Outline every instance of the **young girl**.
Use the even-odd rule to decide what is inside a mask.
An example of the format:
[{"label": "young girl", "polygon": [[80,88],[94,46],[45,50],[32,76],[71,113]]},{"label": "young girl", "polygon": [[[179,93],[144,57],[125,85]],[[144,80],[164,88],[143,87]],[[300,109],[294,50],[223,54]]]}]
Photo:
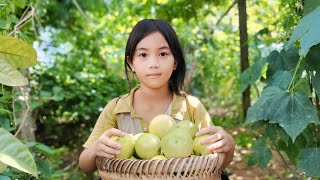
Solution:
[{"label": "young girl", "polygon": [[125,69],[128,78],[128,68],[135,74],[140,83],[139,86],[131,90],[129,94],[114,99],[109,102],[101,113],[90,136],[84,145],[84,149],[80,156],[79,163],[81,169],[86,172],[92,172],[97,169],[95,160],[97,156],[102,156],[108,158],[114,158],[121,148],[120,144],[112,141],[110,137],[114,135],[122,136],[126,133],[135,134],[143,132],[148,132],[148,125],[152,118],[161,114],[166,114],[172,116],[177,122],[181,120],[188,119],[199,125],[200,130],[196,135],[210,134],[212,135],[202,141],[203,144],[211,144],[208,148],[213,152],[221,152],[226,153],[226,158],[223,165],[225,168],[229,165],[232,159],[235,146],[233,138],[224,130],[221,127],[213,126],[209,115],[200,101],[195,97],[183,94],[186,68],[184,57],[175,32],[171,26],[166,21],[160,20],[146,19],[137,23],[130,34],[127,44],[125,54]]}]

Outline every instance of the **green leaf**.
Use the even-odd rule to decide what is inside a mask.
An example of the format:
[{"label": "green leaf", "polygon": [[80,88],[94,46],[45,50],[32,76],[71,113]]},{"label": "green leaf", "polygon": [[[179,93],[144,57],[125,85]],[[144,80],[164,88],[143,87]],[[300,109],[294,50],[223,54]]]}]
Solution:
[{"label": "green leaf", "polygon": [[262,58],[257,61],[251,66],[244,71],[241,75],[240,84],[240,91],[242,92],[249,86],[247,85],[252,85],[261,77],[262,71],[267,61],[265,58]]},{"label": "green leaf", "polygon": [[40,171],[42,176],[47,178],[51,176],[52,174],[52,170],[51,170],[52,168],[51,163],[49,161],[41,159],[40,159],[36,161],[37,166],[39,170]]},{"label": "green leaf", "polygon": [[319,123],[319,119],[315,108],[310,102],[307,96],[300,92],[288,92],[281,89],[278,87],[272,86],[263,90],[262,94],[260,98],[253,106],[249,108],[247,118],[245,123],[247,124],[262,120],[270,120],[270,123],[278,123],[287,133],[292,139],[294,141],[297,136],[306,128],[309,123]]},{"label": "green leaf", "polygon": [[299,39],[300,39],[300,45],[301,47],[299,51],[300,56],[305,57],[309,50],[312,46],[318,44],[320,41],[320,35],[319,37],[320,31],[320,23],[319,19],[320,15],[320,6],[317,7],[317,8],[301,19],[299,23],[295,29],[294,30],[288,42],[286,43],[285,48],[288,49],[293,46],[295,42]]},{"label": "green leaf", "polygon": [[300,158],[299,158],[297,167],[298,171],[307,173],[306,174],[306,175],[316,177],[320,177],[320,148],[305,148],[307,149],[302,149]]},{"label": "green leaf", "polygon": [[268,83],[268,85],[272,86],[276,86],[282,89],[283,90],[287,90],[288,87],[292,78],[292,74],[288,71],[280,70],[278,71],[273,75],[271,80]]},{"label": "green leaf", "polygon": [[317,7],[320,6],[320,0],[304,0],[304,15],[306,15],[311,12]]},{"label": "green leaf", "polygon": [[55,154],[55,153],[50,147],[40,143],[36,143],[38,144],[35,144],[35,148],[40,152],[47,156],[51,156]]},{"label": "green leaf", "polygon": [[320,71],[316,72],[317,73],[313,76],[312,80],[312,84],[319,98],[320,96]]},{"label": "green leaf", "polygon": [[36,65],[37,63],[37,56],[36,52],[33,47],[28,44],[22,40],[11,37],[5,36],[1,36],[0,34],[0,59],[7,61],[9,64],[15,68],[19,67],[24,68],[30,67]]},{"label": "green leaf", "polygon": [[0,84],[3,84],[7,86],[23,86],[28,84],[28,82],[26,78],[16,69],[14,68],[9,64],[6,61],[0,60]]},{"label": "green leaf", "polygon": [[4,176],[0,175],[0,179],[3,180],[11,180],[11,178],[7,176]]},{"label": "green leaf", "polygon": [[13,0],[12,2],[17,6],[20,8],[24,8],[26,5],[26,0]]},{"label": "green leaf", "polygon": [[299,56],[298,51],[295,47],[292,47],[288,49],[282,49],[281,52],[279,52],[275,50],[270,53],[266,58],[268,62],[267,77],[267,79],[270,79],[276,72],[280,70],[291,71],[295,69],[297,64],[299,60]]},{"label": "green leaf", "polygon": [[1,162],[0,163],[0,173],[4,171],[7,167],[7,164],[5,164]]},{"label": "green leaf", "polygon": [[0,128],[0,137],[1,141],[0,146],[0,160],[1,162],[13,167],[22,171],[30,174],[36,177],[37,177],[37,168],[34,160],[32,156],[27,147],[9,132],[5,130],[2,128]]},{"label": "green leaf", "polygon": [[248,163],[250,166],[258,163],[261,169],[264,169],[268,164],[268,163],[271,159],[272,155],[271,150],[267,147],[266,143],[263,139],[259,139],[255,141],[252,148],[253,149],[253,153],[249,156]]},{"label": "green leaf", "polygon": [[306,57],[303,62],[302,60],[303,67],[307,70],[311,71],[313,70],[320,71],[320,44],[318,44],[316,45],[311,47],[310,50],[306,56]]}]

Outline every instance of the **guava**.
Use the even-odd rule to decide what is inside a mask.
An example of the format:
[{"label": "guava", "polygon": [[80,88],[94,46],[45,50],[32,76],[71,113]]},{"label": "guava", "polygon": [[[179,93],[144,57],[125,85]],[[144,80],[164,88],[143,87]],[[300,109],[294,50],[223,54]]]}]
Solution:
[{"label": "guava", "polygon": [[194,138],[196,133],[200,130],[199,129],[195,124],[188,120],[183,120],[179,122],[178,122],[176,126],[176,128],[184,128],[188,129],[189,132],[192,138]]},{"label": "guava", "polygon": [[168,159],[163,155],[159,155],[155,156],[152,158],[151,159],[151,160],[160,159]]},{"label": "guava", "polygon": [[135,146],[134,145],[134,139],[132,134],[125,134],[125,135],[121,137],[122,136],[117,136],[115,135],[111,137],[111,140],[116,142],[120,144],[122,147],[120,151],[120,154],[116,155],[116,158],[123,159],[127,159],[131,158],[134,153]]},{"label": "guava", "polygon": [[191,155],[193,151],[193,140],[189,133],[190,132],[186,129],[180,128],[175,128],[171,130],[166,134],[165,134],[161,140],[161,148],[164,155],[168,158],[178,158],[187,157]]},{"label": "guava", "polygon": [[142,159],[150,159],[155,156],[160,154],[161,149],[160,148],[160,140],[156,135],[149,133],[144,133],[138,137],[135,143],[135,152],[138,157]]},{"label": "guava", "polygon": [[175,121],[171,116],[167,115],[159,115],[155,117],[151,120],[151,121],[149,125],[149,133],[155,134],[157,136],[161,139],[167,131],[168,131],[175,126]]},{"label": "guava", "polygon": [[213,154],[212,153],[212,151],[208,150],[207,147],[211,144],[202,144],[200,143],[202,139],[204,139],[210,136],[209,134],[205,134],[205,135],[198,136],[194,138],[193,147],[194,154],[198,156],[203,155]]}]

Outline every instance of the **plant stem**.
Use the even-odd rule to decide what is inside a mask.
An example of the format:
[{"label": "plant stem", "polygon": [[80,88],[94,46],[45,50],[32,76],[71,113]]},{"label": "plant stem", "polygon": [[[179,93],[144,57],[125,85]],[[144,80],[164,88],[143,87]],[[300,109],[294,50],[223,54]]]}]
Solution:
[{"label": "plant stem", "polygon": [[294,179],[298,179],[297,172],[289,166],[289,165],[281,153],[278,148],[275,149],[276,151],[277,152],[284,163],[293,175],[294,177]]},{"label": "plant stem", "polygon": [[292,85],[298,70],[302,61],[302,58],[300,58],[297,64],[294,74],[288,87],[287,91],[291,92],[293,88],[290,88]]}]

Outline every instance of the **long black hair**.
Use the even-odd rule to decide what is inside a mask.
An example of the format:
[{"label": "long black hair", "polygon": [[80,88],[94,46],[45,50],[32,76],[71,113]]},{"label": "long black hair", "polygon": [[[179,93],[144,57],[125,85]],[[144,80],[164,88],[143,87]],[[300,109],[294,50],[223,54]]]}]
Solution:
[{"label": "long black hair", "polygon": [[163,20],[153,19],[145,19],[140,21],[135,25],[130,34],[127,42],[125,54],[125,72],[130,85],[131,84],[128,73],[128,67],[131,71],[128,61],[132,63],[137,44],[145,37],[150,34],[154,32],[160,32],[166,40],[172,53],[173,53],[174,58],[177,65],[176,70],[174,70],[170,78],[169,83],[169,89],[177,95],[181,95],[181,92],[184,91],[184,81],[186,70],[186,66],[185,61],[176,33],[169,23]]}]

